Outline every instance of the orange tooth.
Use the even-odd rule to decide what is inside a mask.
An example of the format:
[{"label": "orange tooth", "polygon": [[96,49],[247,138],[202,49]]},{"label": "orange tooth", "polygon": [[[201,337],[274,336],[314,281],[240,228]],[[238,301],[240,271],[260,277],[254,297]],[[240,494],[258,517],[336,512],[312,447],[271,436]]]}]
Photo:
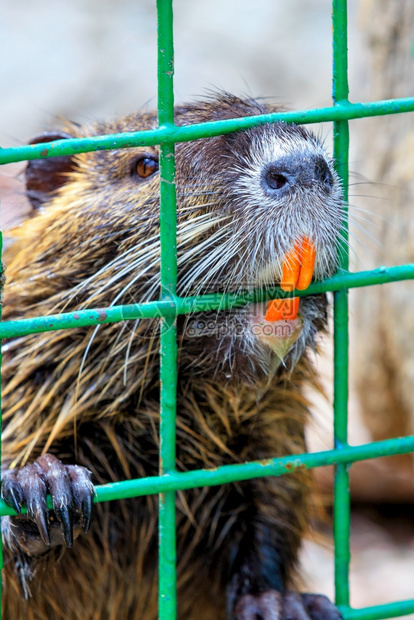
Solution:
[{"label": "orange tooth", "polygon": [[[299,290],[305,290],[310,285],[313,275],[316,252],[313,244],[307,237],[303,237],[302,242],[296,242],[294,248],[287,253],[284,261],[280,286],[283,291],[293,291],[295,288]],[[267,308],[266,314],[264,318],[268,321],[293,320],[297,318],[300,298],[296,297],[294,298],[278,299],[269,301]]]},{"label": "orange tooth", "polygon": [[300,298],[296,297],[294,298],[278,299],[269,301],[266,314],[264,318],[268,321],[293,320],[297,318],[298,311]]},{"label": "orange tooth", "polygon": [[313,274],[314,269],[316,252],[313,243],[306,237],[303,238],[301,253],[301,266],[300,271],[299,278],[296,284],[297,290],[303,290],[307,289],[311,282]]},{"label": "orange tooth", "polygon": [[301,249],[300,244],[296,241],[294,248],[287,253],[283,264],[282,277],[280,287],[285,291],[293,291],[296,287],[299,279],[301,267]]}]

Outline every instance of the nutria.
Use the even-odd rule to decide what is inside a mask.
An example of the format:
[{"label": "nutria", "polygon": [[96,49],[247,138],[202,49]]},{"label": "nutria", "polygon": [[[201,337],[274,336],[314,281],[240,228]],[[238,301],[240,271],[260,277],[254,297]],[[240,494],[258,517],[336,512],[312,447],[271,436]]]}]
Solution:
[{"label": "nutria", "polygon": [[[7,619],[154,619],[157,615],[157,500],[155,496],[98,504],[91,519],[92,485],[158,474],[159,401],[158,322],[154,319],[26,336],[9,341],[4,348],[4,465],[3,498],[16,509],[25,501],[31,514],[3,519],[6,570],[3,602]],[[178,257],[180,295],[232,291],[282,283],[282,274],[300,265],[303,240],[308,239],[315,252],[314,278],[330,276],[336,268],[336,246],[342,223],[342,195],[339,180],[319,139],[302,127],[278,122],[226,135],[177,145]],[[5,256],[6,280],[3,319],[157,299],[159,294],[159,184],[157,147],[143,147],[29,162],[26,174],[27,191],[35,214],[13,233],[17,238]],[[177,467],[182,471],[305,452],[304,429],[309,407],[300,390],[306,381],[317,382],[307,351],[315,349],[315,337],[326,325],[327,301],[321,295],[301,298],[298,313],[276,316],[260,304],[226,312],[211,312],[178,319],[179,346]],[[339,611],[323,596],[295,593],[298,550],[309,521],[310,472],[299,470],[291,474],[177,493],[179,619],[339,619]],[[251,100],[224,94],[175,110],[177,125],[269,113],[277,108]],[[156,115],[143,113],[86,128],[68,124],[62,132],[39,137],[35,141],[155,128]],[[56,510],[46,513],[45,492],[51,492]],[[287,329],[272,336],[262,326]]]}]

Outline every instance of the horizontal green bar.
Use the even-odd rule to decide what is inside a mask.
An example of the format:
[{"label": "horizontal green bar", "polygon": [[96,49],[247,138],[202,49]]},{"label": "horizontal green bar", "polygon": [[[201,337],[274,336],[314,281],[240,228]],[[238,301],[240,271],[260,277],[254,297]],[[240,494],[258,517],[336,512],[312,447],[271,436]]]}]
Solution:
[{"label": "horizontal green bar", "polygon": [[[397,438],[356,446],[351,446],[314,453],[307,453],[303,454],[223,466],[212,470],[197,470],[185,472],[172,472],[162,475],[112,483],[95,487],[97,493],[96,502],[114,500],[200,487],[217,485],[273,475],[278,476],[303,468],[307,469],[336,464],[342,464],[381,457],[414,452],[414,436]],[[1,500],[0,500],[0,516],[17,514]]]},{"label": "horizontal green bar", "polygon": [[332,107],[317,108],[310,110],[291,111],[219,121],[214,121],[180,127],[173,125],[165,125],[157,129],[138,132],[130,132],[85,138],[77,138],[45,143],[0,149],[0,164],[93,151],[155,145],[170,142],[183,142],[220,135],[249,128],[261,124],[283,121],[290,123],[307,124],[360,118],[399,113],[414,112],[414,97],[362,103],[341,102]]},{"label": "horizontal green bar", "polygon": [[159,317],[163,316],[168,317],[189,313],[231,308],[249,303],[287,297],[293,295],[302,296],[346,289],[383,284],[410,279],[414,279],[414,263],[390,267],[381,267],[370,271],[338,273],[332,277],[321,282],[312,283],[308,289],[291,293],[284,292],[279,288],[270,289],[242,294],[213,294],[196,297],[177,298],[173,301],[160,301],[138,304],[115,306],[104,309],[91,309],[40,317],[27,318],[14,321],[5,321],[0,324],[0,339],[24,336],[33,333],[40,333],[50,331],[118,322],[131,319]]},{"label": "horizontal green bar", "polygon": [[115,306],[107,308],[90,309],[58,314],[4,322],[0,323],[0,339],[12,337],[19,337],[34,333],[39,333],[56,330],[98,325],[117,322],[130,319],[159,317],[164,316],[176,316],[176,304],[171,301],[157,301],[147,303]]},{"label": "horizontal green bar", "polygon": [[338,606],[345,620],[382,620],[382,619],[398,617],[414,613],[414,599],[410,600],[400,601],[393,603],[358,609],[354,609],[349,607]]}]

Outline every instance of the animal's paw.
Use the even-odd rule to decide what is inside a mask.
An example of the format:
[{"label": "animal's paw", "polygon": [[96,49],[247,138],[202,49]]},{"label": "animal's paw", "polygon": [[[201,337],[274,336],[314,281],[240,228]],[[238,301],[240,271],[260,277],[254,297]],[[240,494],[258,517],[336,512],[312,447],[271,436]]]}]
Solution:
[{"label": "animal's paw", "polygon": [[342,617],[336,607],[330,602],[328,598],[322,595],[306,594],[300,594],[293,592],[288,592],[283,595],[275,590],[270,590],[257,595],[244,594],[238,601],[235,608],[234,615],[235,620],[340,620]]},{"label": "animal's paw", "polygon": [[[43,553],[49,547],[66,543],[67,547],[72,547],[74,537],[83,529],[87,533],[91,523],[93,499],[95,493],[91,478],[91,472],[83,467],[75,465],[65,465],[57,458],[49,453],[40,457],[32,464],[5,472],[2,480],[1,497],[20,514],[23,503],[27,508],[27,515],[21,515],[10,518],[7,528],[7,535],[11,544],[16,544],[23,551],[29,554]],[[46,500],[47,494],[52,496],[53,511],[49,511]]]}]

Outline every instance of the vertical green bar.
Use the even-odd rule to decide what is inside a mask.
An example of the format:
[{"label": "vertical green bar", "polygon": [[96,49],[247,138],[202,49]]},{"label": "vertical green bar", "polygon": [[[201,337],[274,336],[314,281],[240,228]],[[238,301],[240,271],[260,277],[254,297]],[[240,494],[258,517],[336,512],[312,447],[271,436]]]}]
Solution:
[{"label": "vertical green bar", "polygon": [[[348,405],[348,291],[344,290],[334,293],[334,438],[335,448],[339,449],[347,445]],[[334,498],[335,579],[336,599],[337,605],[349,606],[350,522],[349,474],[347,465],[337,465],[335,475]],[[347,13],[347,0],[333,0],[333,99],[335,105],[347,104],[348,100]],[[345,204],[348,199],[348,168],[349,130],[347,121],[336,121],[334,125],[334,154],[337,170],[343,183]],[[348,271],[349,263],[347,246],[348,236],[348,223],[347,212],[344,214],[344,238],[339,247],[339,257],[340,269]]]},{"label": "vertical green bar", "polygon": [[[163,318],[162,323],[160,353],[160,379],[161,383],[160,398],[161,415],[160,430],[160,474],[165,474],[174,470],[176,457],[176,398],[177,376],[177,353],[176,320],[172,318]],[[170,299],[175,295],[177,276],[176,237],[176,208],[174,144],[163,144],[160,148],[161,205],[160,218],[161,252],[161,299]],[[175,492],[168,492],[159,495],[159,619],[164,620],[175,620],[177,612],[176,591],[176,543]],[[172,0],[157,0],[158,28],[158,118],[159,126],[174,124],[173,74],[174,70],[173,47],[173,15]]]}]

